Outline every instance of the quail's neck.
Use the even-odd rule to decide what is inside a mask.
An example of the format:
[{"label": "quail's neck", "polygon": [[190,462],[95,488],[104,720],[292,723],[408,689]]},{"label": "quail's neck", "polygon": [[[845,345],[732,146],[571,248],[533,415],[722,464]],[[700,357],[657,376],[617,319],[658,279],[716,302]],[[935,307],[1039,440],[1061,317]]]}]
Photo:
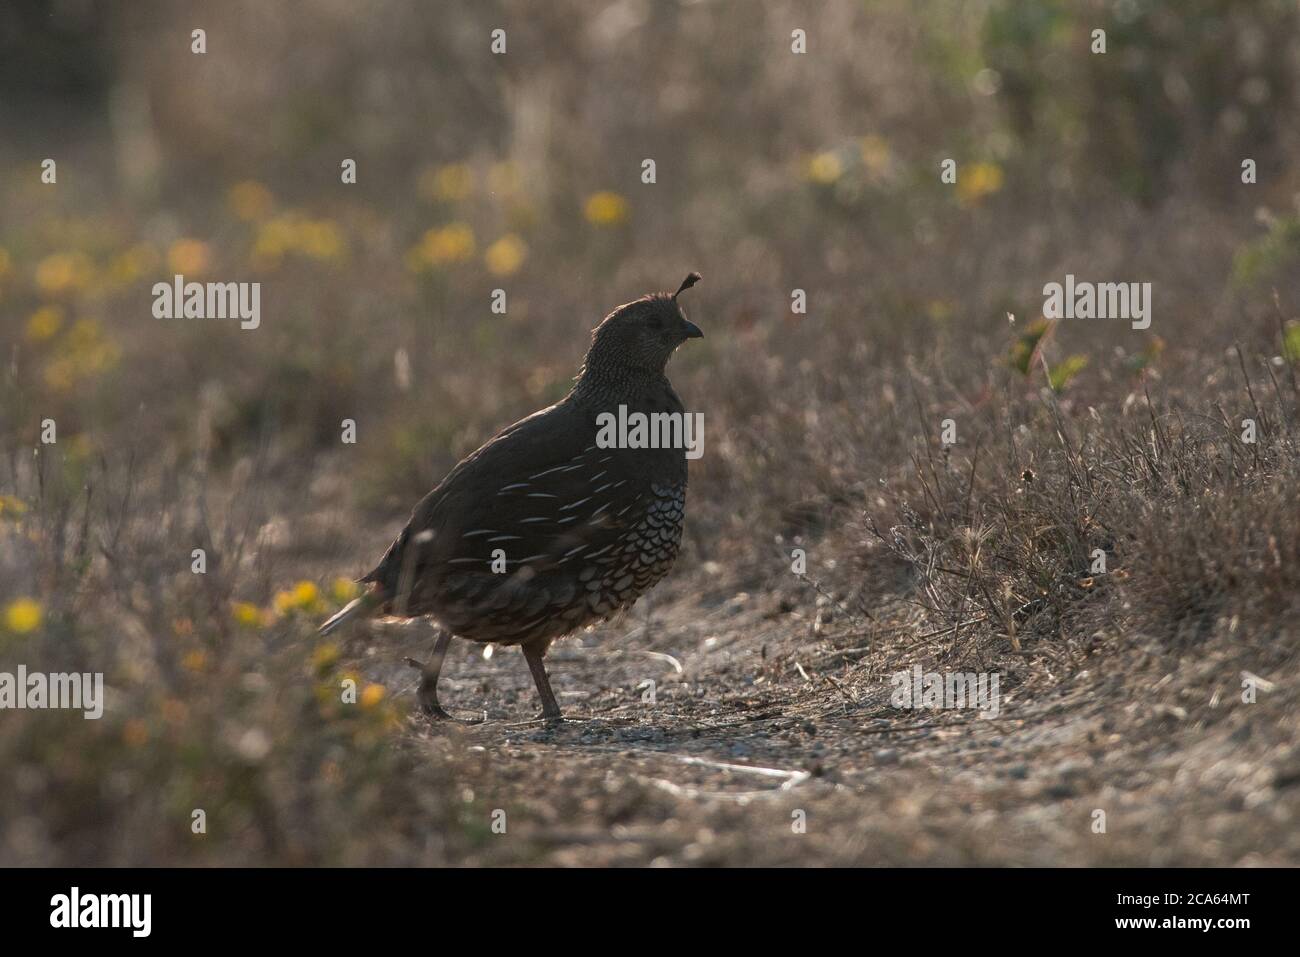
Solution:
[{"label": "quail's neck", "polygon": [[671,385],[663,372],[621,363],[602,363],[596,366],[588,365],[583,368],[571,393],[573,400],[587,404],[605,405],[633,401],[639,398],[658,395],[666,391],[671,392]]}]

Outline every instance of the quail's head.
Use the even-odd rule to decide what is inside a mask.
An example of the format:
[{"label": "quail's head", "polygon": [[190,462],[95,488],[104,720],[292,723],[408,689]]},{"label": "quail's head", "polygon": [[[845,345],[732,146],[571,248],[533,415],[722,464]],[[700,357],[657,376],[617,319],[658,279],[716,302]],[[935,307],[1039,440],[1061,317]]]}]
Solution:
[{"label": "quail's head", "polygon": [[593,330],[592,343],[587,355],[586,367],[619,366],[654,372],[662,372],[675,349],[688,339],[703,337],[703,331],[685,316],[678,302],[678,296],[701,279],[700,275],[692,271],[674,294],[661,293],[649,295],[617,307]]}]

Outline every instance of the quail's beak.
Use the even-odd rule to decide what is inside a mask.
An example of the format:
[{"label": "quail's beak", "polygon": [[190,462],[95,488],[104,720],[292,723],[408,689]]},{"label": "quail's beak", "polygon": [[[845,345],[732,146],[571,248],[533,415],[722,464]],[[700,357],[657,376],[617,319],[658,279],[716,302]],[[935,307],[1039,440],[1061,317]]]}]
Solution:
[{"label": "quail's beak", "polygon": [[686,338],[700,338],[704,337],[704,333],[697,325],[687,319],[685,322],[685,330]]}]

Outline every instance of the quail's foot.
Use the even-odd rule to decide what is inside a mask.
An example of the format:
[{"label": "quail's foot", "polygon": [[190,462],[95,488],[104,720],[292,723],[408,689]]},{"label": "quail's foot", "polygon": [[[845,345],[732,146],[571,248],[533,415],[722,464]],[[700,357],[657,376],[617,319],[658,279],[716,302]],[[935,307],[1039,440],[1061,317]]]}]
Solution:
[{"label": "quail's foot", "polygon": [[416,693],[417,702],[421,713],[433,720],[444,720],[464,724],[478,724],[486,721],[486,713],[472,718],[459,718],[450,714],[439,703],[436,695],[437,673],[431,672],[425,664],[407,656],[404,661],[411,667],[422,672],[423,677]]}]

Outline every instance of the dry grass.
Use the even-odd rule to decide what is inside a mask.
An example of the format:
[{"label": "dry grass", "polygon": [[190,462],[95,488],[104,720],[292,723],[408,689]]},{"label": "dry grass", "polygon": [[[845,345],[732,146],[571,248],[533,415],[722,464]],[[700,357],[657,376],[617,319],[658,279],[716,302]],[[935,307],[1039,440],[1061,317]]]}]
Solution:
[{"label": "dry grass", "polygon": [[[40,89],[7,72],[0,168],[0,611],[26,598],[41,607],[39,627],[0,629],[0,669],[104,671],[111,696],[102,721],[59,712],[6,712],[0,724],[0,862],[24,864],[681,863],[1295,863],[1297,602],[1300,595],[1295,170],[1298,63],[1287,4],[1242,9],[1152,12],[1112,32],[1112,60],[1084,54],[1089,13],[1049,5],[1057,27],[1016,20],[1019,4],[834,4],[818,10],[722,3],[669,8],[611,5],[603,16],[478,4],[437,11],[395,3],[371,18],[322,2],[308,25],[253,5],[134,5],[98,30],[26,37],[83,63],[71,89]],[[674,283],[691,267],[705,274],[687,309],[707,333],[669,368],[687,407],[705,412],[705,456],[692,466],[686,551],[646,610],[556,646],[553,674],[574,724],[555,730],[511,726],[534,706],[522,663],[458,648],[446,672],[449,704],[488,710],[492,722],[469,732],[414,720],[402,655],[424,649],[418,631],[367,628],[322,646],[312,629],[380,554],[418,496],[495,429],[563,395],[593,324],[613,305]],[[903,714],[889,707],[887,675],[915,663],[1003,674],[1000,721]],[[1065,320],[1023,352],[1047,283],[1065,275],[1154,283],[1153,328]],[[153,320],[148,287],[180,268],[198,278],[263,282],[263,327]],[[210,34],[206,60],[173,46],[200,14]],[[502,62],[484,52],[497,19],[515,24]],[[938,183],[938,162],[951,154],[965,171],[960,190]],[[803,772],[791,787],[723,765]],[[1090,834],[1094,807],[1111,808],[1113,841]],[[1240,704],[1242,673],[1266,679],[1257,704]],[[813,38],[808,56],[789,54],[791,19]],[[58,187],[39,184],[39,158],[58,156]],[[1258,157],[1260,184],[1239,185],[1242,155]],[[358,185],[337,183],[342,156],[358,157]],[[513,821],[506,841],[488,827],[497,807]],[[639,183],[642,157],[658,159],[658,184]],[[507,316],[489,311],[493,288],[508,289]],[[357,420],[358,444],[339,442],[342,419]],[[640,703],[645,678],[659,682],[656,708]],[[807,291],[808,314],[790,313],[791,289]],[[207,550],[207,574],[191,574],[191,549]],[[807,549],[807,575],[791,572],[792,548]],[[363,692],[357,705],[339,701],[346,677]],[[193,809],[207,811],[208,834],[190,833]],[[44,418],[57,421],[58,443],[41,444]],[[792,808],[817,824],[793,837]]]}]

